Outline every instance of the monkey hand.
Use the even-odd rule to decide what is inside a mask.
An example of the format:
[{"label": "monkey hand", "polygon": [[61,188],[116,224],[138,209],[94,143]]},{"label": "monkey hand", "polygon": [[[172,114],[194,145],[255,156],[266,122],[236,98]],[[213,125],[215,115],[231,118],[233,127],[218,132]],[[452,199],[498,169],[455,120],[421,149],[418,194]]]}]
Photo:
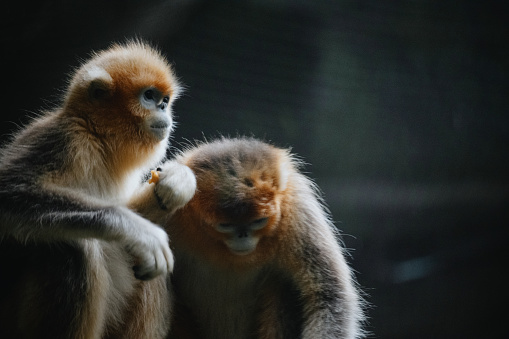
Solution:
[{"label": "monkey hand", "polygon": [[169,210],[171,213],[185,205],[193,196],[196,190],[196,179],[190,168],[175,161],[168,161],[162,166],[162,170],[159,174],[159,179],[156,184],[155,191],[156,196],[158,199],[162,208]]},{"label": "monkey hand", "polygon": [[169,241],[167,233],[161,228],[136,214],[136,230],[128,237],[124,239],[126,249],[135,259],[135,264],[133,268],[136,278],[142,280],[150,280],[160,275],[166,275],[173,270],[174,260],[173,255],[169,247]]}]

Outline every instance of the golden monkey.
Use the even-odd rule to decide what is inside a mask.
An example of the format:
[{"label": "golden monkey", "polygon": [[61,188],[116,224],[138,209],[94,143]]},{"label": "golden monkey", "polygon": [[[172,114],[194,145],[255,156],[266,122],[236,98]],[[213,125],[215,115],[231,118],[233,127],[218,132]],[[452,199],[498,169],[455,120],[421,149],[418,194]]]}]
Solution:
[{"label": "golden monkey", "polygon": [[338,243],[334,229],[315,185],[298,170],[299,162],[287,151],[251,138],[228,139],[224,138],[189,149],[177,157],[177,161],[191,168],[196,177],[197,185],[196,193],[186,206],[176,212],[166,225],[176,262],[172,278],[175,296],[175,319],[171,329],[175,338],[235,339],[252,338],[303,338],[307,339],[356,338],[363,335],[360,325],[363,319],[361,300],[350,269],[344,259],[344,250]]},{"label": "golden monkey", "polygon": [[[165,279],[174,266],[166,231],[127,208],[139,199],[146,200],[155,193],[153,187],[140,187],[142,177],[150,168],[159,164],[164,159],[173,122],[171,106],[180,88],[174,72],[158,51],[141,42],[132,41],[95,54],[73,74],[60,108],[44,113],[19,132],[1,151],[0,168],[0,260],[2,271],[0,305],[0,338],[164,338],[168,332],[171,306]],[[161,177],[155,188],[160,205],[171,211],[185,204],[194,195],[195,181],[192,171],[179,164],[169,162],[163,166]]]}]

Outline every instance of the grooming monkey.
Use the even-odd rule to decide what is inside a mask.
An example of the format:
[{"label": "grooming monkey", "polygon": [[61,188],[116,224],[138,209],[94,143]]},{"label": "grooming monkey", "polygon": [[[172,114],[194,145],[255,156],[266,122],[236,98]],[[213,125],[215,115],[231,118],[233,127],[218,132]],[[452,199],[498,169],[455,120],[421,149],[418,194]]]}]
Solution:
[{"label": "grooming monkey", "polygon": [[303,338],[307,339],[354,338],[363,336],[359,325],[363,319],[361,301],[350,270],[344,258],[344,251],[338,243],[333,226],[323,206],[315,185],[298,171],[299,163],[287,150],[277,148],[252,138],[228,139],[224,138],[189,149],[176,158],[180,163],[190,167],[196,176],[197,189],[193,198],[168,221],[166,228],[172,240],[172,249],[177,261],[172,277],[175,293],[175,317],[171,332],[175,338],[237,339],[250,338]]},{"label": "grooming monkey", "polygon": [[[0,176],[0,263],[2,271],[0,305],[0,338],[164,338],[168,332],[171,307],[165,278],[174,265],[166,231],[127,208],[140,199],[150,201],[152,194],[160,192],[157,202],[170,212],[183,205],[193,196],[196,182],[191,170],[174,162],[165,163],[157,186],[140,187],[142,177],[148,169],[159,164],[165,155],[172,126],[171,104],[179,92],[179,84],[171,68],[158,51],[139,41],[132,41],[95,54],[74,73],[60,108],[43,114],[18,133],[1,151]],[[152,213],[157,222],[160,215],[158,206]]]}]

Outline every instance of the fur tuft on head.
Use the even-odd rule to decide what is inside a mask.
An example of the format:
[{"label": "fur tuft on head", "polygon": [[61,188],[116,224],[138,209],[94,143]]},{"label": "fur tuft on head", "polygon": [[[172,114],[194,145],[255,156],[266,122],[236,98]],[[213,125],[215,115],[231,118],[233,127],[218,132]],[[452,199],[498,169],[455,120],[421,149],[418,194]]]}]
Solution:
[{"label": "fur tuft on head", "polygon": [[233,139],[223,138],[199,145],[195,150],[189,149],[180,161],[190,167],[195,173],[197,177],[199,190],[215,195],[213,200],[219,202],[217,209],[223,212],[236,211],[236,214],[256,213],[250,211],[249,205],[261,198],[271,200],[286,189],[289,175],[295,169],[295,165],[288,151],[278,148],[254,138],[243,137]]},{"label": "fur tuft on head", "polygon": [[92,53],[92,57],[79,68],[72,77],[69,86],[66,102],[73,101],[73,95],[75,95],[84,89],[88,89],[89,85],[97,81],[110,84],[113,91],[115,89],[122,90],[127,84],[128,88],[136,84],[147,87],[152,86],[161,86],[165,91],[169,92],[172,101],[176,99],[180,94],[182,88],[172,68],[158,50],[139,40],[130,40],[124,44],[115,43],[108,49],[98,52]]}]

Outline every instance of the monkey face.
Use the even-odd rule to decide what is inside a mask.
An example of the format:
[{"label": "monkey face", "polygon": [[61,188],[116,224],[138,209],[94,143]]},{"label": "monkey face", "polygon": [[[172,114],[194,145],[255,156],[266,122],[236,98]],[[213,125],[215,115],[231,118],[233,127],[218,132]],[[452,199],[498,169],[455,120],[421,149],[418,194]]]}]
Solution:
[{"label": "monkey face", "polygon": [[252,185],[239,184],[227,187],[221,187],[225,182],[212,181],[204,182],[198,170],[197,179],[197,192],[188,205],[187,213],[191,214],[200,219],[195,219],[193,225],[187,225],[182,227],[193,227],[207,243],[225,258],[240,261],[244,258],[249,261],[256,257],[261,257],[269,253],[271,238],[276,232],[280,218],[279,205],[279,196],[273,191],[274,187],[267,185],[266,181],[252,179]]},{"label": "monkey face", "polygon": [[158,140],[162,140],[168,137],[172,127],[172,119],[171,114],[169,111],[170,95],[162,93],[160,90],[154,87],[150,87],[142,90],[139,96],[139,101],[142,107],[148,110],[149,112],[148,116],[143,120],[145,130],[149,132]]},{"label": "monkey face", "polygon": [[[247,255],[253,253],[258,247],[259,242],[265,237],[270,236],[277,227],[277,223],[279,212],[278,204],[279,196],[277,190],[273,185],[273,180],[269,178],[269,174],[261,175],[257,170],[246,173],[239,173],[235,175],[241,180],[236,180],[231,177],[225,182],[217,181],[212,191],[202,190],[209,196],[215,194],[215,203],[207,214],[213,217],[208,221],[215,233],[215,237],[221,240],[229,251],[235,255]],[[218,176],[215,180],[220,180]]]},{"label": "monkey face", "polygon": [[117,46],[98,54],[90,61],[82,66],[71,81],[65,104],[65,111],[75,115],[86,122],[81,124],[88,127],[95,136],[109,143],[110,148],[120,151],[124,150],[128,153],[132,153],[135,148],[138,154],[144,150],[149,150],[153,146],[161,143],[165,145],[173,126],[171,107],[173,100],[178,96],[179,84],[171,68],[158,52],[146,45],[137,43],[132,43],[125,46]]},{"label": "monkey face", "polygon": [[130,140],[137,141],[146,145],[167,140],[173,125],[171,109],[171,105],[175,97],[175,90],[176,84],[165,69],[158,69],[152,65],[148,65],[144,68],[140,66],[140,60],[137,65],[130,68],[129,73],[138,72],[136,76],[125,74],[126,69],[104,68],[112,78],[112,82],[106,85],[106,93],[102,93],[100,98],[91,97],[92,103],[99,107],[91,111],[91,118],[95,121],[97,129],[108,135],[119,135],[123,132],[121,136],[125,142]]},{"label": "monkey face", "polygon": [[196,193],[186,207],[178,211],[170,224],[170,231],[175,242],[192,246],[194,250],[202,253],[210,260],[216,260],[221,264],[234,263],[243,266],[262,261],[274,255],[281,232],[281,203],[286,190],[287,166],[282,155],[286,153],[269,145],[248,138],[234,141],[221,140],[208,144],[201,145],[185,154],[181,161],[192,169],[196,177],[197,183]]},{"label": "monkey face", "polygon": [[169,136],[173,126],[171,107],[172,103],[178,96],[180,89],[179,83],[170,66],[158,51],[143,43],[134,41],[124,45],[117,45],[96,54],[79,68],[71,79],[62,109],[64,118],[72,122],[71,133],[78,139],[76,148],[81,148],[85,144],[97,148],[108,162],[108,168],[116,168],[115,176],[120,177],[129,174],[131,170],[143,165],[156,164],[165,156]]}]

